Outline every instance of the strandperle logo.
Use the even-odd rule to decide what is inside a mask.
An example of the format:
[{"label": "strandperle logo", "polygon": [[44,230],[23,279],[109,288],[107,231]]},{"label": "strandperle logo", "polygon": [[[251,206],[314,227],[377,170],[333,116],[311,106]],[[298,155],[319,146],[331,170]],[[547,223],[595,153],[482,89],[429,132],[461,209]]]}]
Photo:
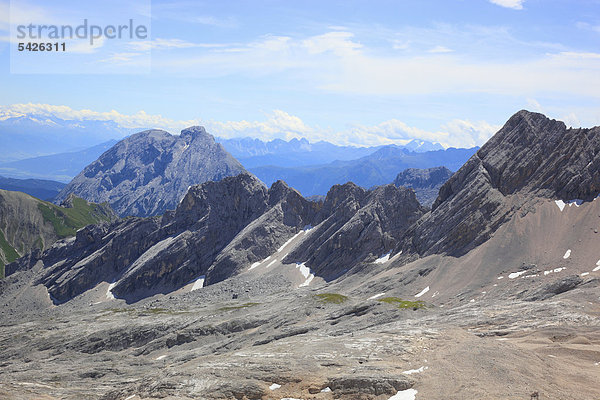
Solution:
[{"label": "strandperle logo", "polygon": [[90,44],[93,45],[94,41],[102,38],[111,39],[148,39],[148,29],[146,25],[142,24],[135,24],[134,19],[129,19],[127,24],[113,25],[102,25],[89,24],[88,19],[84,19],[82,24],[76,26],[70,25],[40,25],[36,24],[20,25],[16,26],[17,35],[17,39],[24,40],[43,40],[88,39]]}]

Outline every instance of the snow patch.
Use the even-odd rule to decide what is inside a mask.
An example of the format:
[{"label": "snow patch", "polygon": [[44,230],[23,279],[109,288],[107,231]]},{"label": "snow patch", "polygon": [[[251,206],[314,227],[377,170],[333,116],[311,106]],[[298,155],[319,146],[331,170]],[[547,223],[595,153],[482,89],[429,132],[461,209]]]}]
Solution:
[{"label": "snow patch", "polygon": [[384,292],[377,294],[368,298],[368,300],[372,300],[380,297],[385,295],[385,292]]},{"label": "snow patch", "polygon": [[204,286],[205,276],[206,275],[201,275],[203,276],[199,276],[195,281],[191,289],[190,288],[190,292],[201,288]]},{"label": "snow patch", "polygon": [[413,389],[409,389],[402,391],[398,391],[397,394],[389,398],[388,400],[415,400],[417,392],[417,390]]},{"label": "snow patch", "polygon": [[430,287],[428,286],[416,295],[414,296],[417,298],[421,297],[423,295],[429,291],[430,289]]},{"label": "snow patch", "polygon": [[275,260],[272,261],[265,267],[268,268],[273,265],[273,264],[277,262],[276,258]]},{"label": "snow patch", "polygon": [[579,199],[574,199],[576,200],[571,200],[566,203],[562,200],[556,200],[555,202],[561,212],[562,212],[567,204],[569,207],[573,206],[578,207],[583,204],[583,200]]},{"label": "snow patch", "polygon": [[585,273],[581,273],[580,276],[582,277],[586,276],[590,274],[589,272],[583,272]]},{"label": "snow patch", "polygon": [[499,276],[497,279],[500,280],[505,278],[503,276]]},{"label": "snow patch", "polygon": [[593,272],[595,272],[600,271],[600,266],[595,267],[592,271]]},{"label": "snow patch", "polygon": [[568,202],[569,207],[571,207],[573,205],[577,207],[578,207],[583,204],[583,200],[579,199],[575,199]]},{"label": "snow patch", "polygon": [[330,387],[327,387],[323,389],[322,388],[321,393],[327,393],[332,391]]},{"label": "snow patch", "polygon": [[563,259],[568,259],[570,257],[571,253],[571,249],[568,249],[563,256]]},{"label": "snow patch", "polygon": [[162,355],[158,357],[154,360],[161,360],[167,357],[167,355]]},{"label": "snow patch", "polygon": [[310,232],[310,231],[315,228],[313,226],[309,224],[310,225],[306,225],[303,229],[303,232],[306,233]]},{"label": "snow patch", "polygon": [[257,267],[262,263],[260,262],[256,262],[254,263],[250,266],[249,270],[251,270]]},{"label": "snow patch", "polygon": [[136,397],[136,395],[131,395],[127,397],[126,396],[125,400],[130,400]]},{"label": "snow patch", "polygon": [[388,260],[389,262],[391,252],[388,252],[380,257],[373,262],[377,264],[382,264],[387,262]]},{"label": "snow patch", "polygon": [[281,385],[274,383],[273,384],[269,386],[269,388],[271,391],[281,388]]},{"label": "snow patch", "polygon": [[509,279],[515,279],[522,275],[526,273],[528,271],[520,271],[518,272],[510,273],[508,276]]},{"label": "snow patch", "polygon": [[314,275],[310,269],[310,268],[305,265],[305,262],[301,263],[296,263],[296,267],[304,277],[306,279],[304,283],[300,284],[299,287],[303,287],[308,286],[313,279],[314,279]]},{"label": "snow patch", "polygon": [[110,300],[113,299],[115,299],[115,297],[111,291],[115,286],[116,285],[116,281],[111,283],[110,283],[107,290],[106,294],[106,298]]},{"label": "snow patch", "polygon": [[567,267],[560,267],[552,270],[544,271],[544,276],[546,276],[552,273],[556,273],[560,272],[567,269],[565,268]]},{"label": "snow patch", "polygon": [[416,373],[420,373],[429,368],[426,366],[422,366],[421,368],[404,371],[401,373],[408,375],[414,374]]},{"label": "snow patch", "polygon": [[434,298],[439,294],[439,291],[436,291],[436,293],[435,291],[431,297]]},{"label": "snow patch", "polygon": [[279,248],[277,252],[280,252],[296,238],[302,233],[304,232],[302,231],[300,231],[287,241]]}]

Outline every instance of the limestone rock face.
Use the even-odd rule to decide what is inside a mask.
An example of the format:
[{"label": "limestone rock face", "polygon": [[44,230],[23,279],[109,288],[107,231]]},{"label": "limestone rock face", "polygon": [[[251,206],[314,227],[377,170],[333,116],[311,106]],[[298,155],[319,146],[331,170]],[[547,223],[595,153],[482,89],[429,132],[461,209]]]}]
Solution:
[{"label": "limestone rock face", "polygon": [[333,279],[370,257],[373,261],[384,252],[392,249],[404,232],[425,213],[425,209],[420,205],[411,189],[389,185],[379,187],[372,191],[367,191],[351,183],[333,186],[325,200],[317,221],[319,225],[310,234],[310,240],[305,240],[286,258],[290,261],[304,262],[315,272],[326,279]]},{"label": "limestone rock face", "polygon": [[82,171],[60,192],[55,201],[59,203],[72,193],[89,201],[100,202],[108,202],[120,216],[151,216],[163,214],[167,210],[175,209],[178,203],[186,193],[190,186],[208,181],[216,181],[228,176],[234,176],[245,171],[241,164],[225,151],[203,127],[191,127],[182,131],[180,136],[174,136],[162,130],[148,130],[133,135],[119,142]]},{"label": "limestone rock face", "polygon": [[600,192],[600,128],[582,129],[567,129],[563,122],[550,119],[539,113],[520,111],[511,117],[500,131],[492,138],[461,168],[442,186],[431,212],[427,214],[407,232],[402,243],[397,250],[403,250],[423,255],[439,253],[461,255],[487,240],[496,230],[518,210],[526,211],[525,206],[537,198],[593,200]]},{"label": "limestone rock face", "polygon": [[417,198],[422,205],[430,207],[436,199],[441,187],[453,174],[447,167],[435,167],[426,169],[409,168],[399,173],[393,183],[397,187],[401,186],[413,189]]}]

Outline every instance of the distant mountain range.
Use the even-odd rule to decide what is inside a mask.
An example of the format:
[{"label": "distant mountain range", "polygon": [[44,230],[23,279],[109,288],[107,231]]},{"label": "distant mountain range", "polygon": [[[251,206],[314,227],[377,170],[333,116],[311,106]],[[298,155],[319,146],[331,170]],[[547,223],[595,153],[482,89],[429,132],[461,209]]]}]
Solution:
[{"label": "distant mountain range", "polygon": [[63,182],[68,182],[84,168],[117,143],[117,140],[110,140],[83,150],[55,154],[51,155],[34,157],[0,164],[0,174],[14,178],[24,179],[25,178],[43,179]]},{"label": "distant mountain range", "polygon": [[[232,157],[230,161],[240,163],[238,170],[249,170],[268,186],[278,180],[283,180],[306,196],[324,196],[331,186],[351,181],[365,188],[392,183],[399,173],[408,168],[429,168],[442,166],[456,171],[478,149],[444,149],[440,144],[415,139],[404,145],[390,145],[370,147],[341,146],[323,141],[312,143],[305,139],[300,139],[264,141],[247,137],[233,139],[215,138]],[[132,132],[111,121],[68,121],[54,117],[26,116],[0,121],[0,130],[7,145],[4,158],[18,158],[27,153],[51,152],[58,149],[64,150],[55,154],[37,156],[0,163],[0,174],[11,178],[51,180],[61,182],[69,182],[84,169],[98,160],[118,142],[114,137],[125,136]],[[109,201],[120,215],[127,211],[112,200],[87,191],[73,191],[74,183],[62,195],[72,192],[85,197],[92,201]],[[152,213],[161,212],[178,204],[170,199],[167,205],[152,207],[147,205],[135,211],[133,215],[151,215],[142,210],[153,209]],[[137,143],[143,147],[148,145],[148,158],[163,156],[171,150],[159,146],[154,153],[149,143]],[[78,150],[64,151],[68,148],[78,147],[100,138],[112,138],[95,145]],[[155,180],[161,168],[149,159],[141,163],[157,170],[149,171]],[[22,191],[48,199],[51,193],[31,192],[25,187],[21,187]],[[108,176],[95,176],[114,191],[115,183],[107,183]],[[177,189],[177,194],[180,198],[187,186]],[[189,178],[192,185],[205,181]],[[114,159],[106,165],[115,165],[119,160]],[[162,195],[157,201],[166,201]],[[161,157],[160,164],[168,161]],[[102,174],[110,173],[104,168]],[[123,191],[132,190],[123,186]],[[129,197],[134,194],[121,193]],[[177,176],[183,177],[181,170]],[[101,163],[108,162],[105,157]]]},{"label": "distant mountain range", "polygon": [[17,191],[22,192],[43,200],[51,200],[67,185],[63,183],[49,180],[31,179],[20,179],[8,178],[0,176],[0,189],[10,191]]},{"label": "distant mountain range", "polygon": [[46,155],[83,150],[111,140],[117,140],[141,130],[125,128],[113,121],[85,120],[65,120],[55,117],[32,115],[0,120],[0,134],[2,138],[2,151],[0,158],[1,163]]},{"label": "distant mountain range", "polygon": [[[306,139],[292,139],[288,141],[277,139],[267,142],[249,137],[241,138],[226,139],[218,137],[214,139],[223,145],[225,149],[243,164],[247,169],[262,166],[297,167],[326,164],[336,161],[346,161],[358,159],[369,155],[386,146],[363,147],[349,146],[340,146],[324,141],[311,143]],[[403,146],[395,146],[415,152],[424,152],[444,149],[440,144],[417,140],[413,140]]]},{"label": "distant mountain range", "polygon": [[443,166],[451,170],[458,170],[479,148],[463,149],[448,148],[450,149],[417,153],[397,146],[390,145],[383,147],[371,154],[356,160],[344,161],[336,161],[328,164],[291,168],[272,166],[262,166],[248,169],[267,185],[281,179],[301,192],[304,196],[325,195],[331,186],[351,181],[356,184],[365,188],[387,184],[393,182],[398,173],[408,168],[429,168]]}]

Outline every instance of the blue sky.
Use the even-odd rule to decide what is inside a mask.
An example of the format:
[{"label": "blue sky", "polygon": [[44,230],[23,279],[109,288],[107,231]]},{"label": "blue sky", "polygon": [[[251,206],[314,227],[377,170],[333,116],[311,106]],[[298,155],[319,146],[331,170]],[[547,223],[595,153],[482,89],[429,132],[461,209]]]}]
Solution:
[{"label": "blue sky", "polygon": [[[186,125],[200,123],[218,136],[253,136],[265,139],[298,137],[359,145],[401,143],[413,138],[437,141],[448,146],[482,145],[513,113],[523,108],[539,111],[577,127],[600,125],[600,0],[547,0],[271,1],[152,1],[150,12],[143,0],[125,12],[104,1],[102,10],[94,9],[93,2],[0,1],[0,118],[21,113],[44,113],[73,118],[113,119],[125,125],[163,128],[174,132]],[[84,17],[105,23],[117,23],[124,15],[152,21],[150,41],[114,43],[106,40],[82,52],[87,61],[63,63],[63,73],[37,74],[10,73],[10,52],[16,44],[9,27],[33,18],[38,23],[75,23]],[[47,54],[38,56],[34,65],[55,68]]]}]

